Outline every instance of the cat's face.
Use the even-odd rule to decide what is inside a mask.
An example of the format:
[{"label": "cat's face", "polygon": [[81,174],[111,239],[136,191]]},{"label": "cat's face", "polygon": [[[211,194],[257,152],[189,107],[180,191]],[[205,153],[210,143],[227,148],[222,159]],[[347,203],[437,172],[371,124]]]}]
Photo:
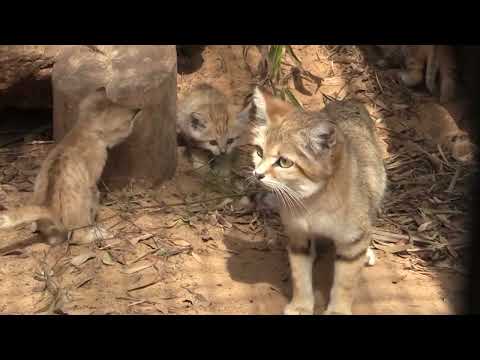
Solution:
[{"label": "cat's face", "polygon": [[242,137],[246,129],[248,122],[248,117],[243,113],[237,113],[233,107],[225,104],[210,104],[200,107],[197,111],[190,114],[189,124],[190,128],[190,133],[198,147],[208,150],[215,156],[227,154],[230,154],[234,148],[240,145]]},{"label": "cat's face", "polygon": [[131,134],[140,109],[133,109],[122,106],[112,102],[108,99],[103,88],[90,95],[80,104],[79,112],[79,121],[83,121],[87,125],[91,127],[110,148],[122,142]]},{"label": "cat's face", "polygon": [[257,150],[253,153],[253,159],[255,166],[254,175],[262,184],[279,193],[288,193],[299,198],[306,198],[319,191],[325,184],[327,179],[332,175],[335,158],[336,132],[335,126],[331,123],[325,113],[309,113],[295,108],[289,104],[262,93],[256,88],[252,101],[255,113],[256,123],[253,134],[253,142]]}]

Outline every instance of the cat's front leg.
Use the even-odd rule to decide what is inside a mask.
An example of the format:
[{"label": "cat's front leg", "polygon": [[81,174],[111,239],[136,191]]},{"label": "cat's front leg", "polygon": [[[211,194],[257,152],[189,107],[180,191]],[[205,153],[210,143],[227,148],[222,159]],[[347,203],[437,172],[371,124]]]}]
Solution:
[{"label": "cat's front leg", "polygon": [[284,312],[285,315],[313,315],[314,307],[314,296],[312,274],[314,259],[314,255],[312,250],[311,241],[304,235],[295,234],[295,238],[290,237],[290,242],[288,246],[288,252],[290,264],[293,294],[290,303],[285,307]]}]

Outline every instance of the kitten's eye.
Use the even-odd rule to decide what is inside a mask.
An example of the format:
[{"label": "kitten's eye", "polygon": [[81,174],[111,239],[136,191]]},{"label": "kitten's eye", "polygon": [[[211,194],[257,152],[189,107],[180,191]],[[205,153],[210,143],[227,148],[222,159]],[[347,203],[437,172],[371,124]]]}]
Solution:
[{"label": "kitten's eye", "polygon": [[231,138],[227,140],[227,145],[231,145],[233,143],[235,139],[233,138]]},{"label": "kitten's eye", "polygon": [[262,147],[261,149],[258,145],[256,148],[257,155],[261,158],[263,158],[263,152]]},{"label": "kitten's eye", "polygon": [[211,140],[213,141],[209,141],[209,144],[214,146],[218,145],[218,142],[215,140]]},{"label": "kitten's eye", "polygon": [[277,163],[278,163],[279,166],[283,168],[289,168],[293,166],[294,164],[294,162],[288,159],[281,157],[280,157]]}]

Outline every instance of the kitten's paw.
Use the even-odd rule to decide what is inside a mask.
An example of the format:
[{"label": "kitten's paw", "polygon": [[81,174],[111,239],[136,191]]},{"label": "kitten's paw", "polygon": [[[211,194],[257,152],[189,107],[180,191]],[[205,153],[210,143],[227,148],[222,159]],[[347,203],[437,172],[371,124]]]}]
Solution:
[{"label": "kitten's paw", "polygon": [[313,304],[308,303],[304,303],[290,302],[284,309],[284,315],[313,315],[314,308]]},{"label": "kitten's paw", "polygon": [[78,230],[74,231],[71,240],[71,244],[88,244],[96,241],[108,239],[113,238],[113,234],[108,231],[100,226],[96,226],[91,228]]},{"label": "kitten's paw", "polygon": [[418,77],[414,76],[408,72],[404,71],[400,71],[398,75],[399,78],[404,85],[408,87],[414,87],[418,85],[419,85],[422,80],[421,78],[419,79]]}]

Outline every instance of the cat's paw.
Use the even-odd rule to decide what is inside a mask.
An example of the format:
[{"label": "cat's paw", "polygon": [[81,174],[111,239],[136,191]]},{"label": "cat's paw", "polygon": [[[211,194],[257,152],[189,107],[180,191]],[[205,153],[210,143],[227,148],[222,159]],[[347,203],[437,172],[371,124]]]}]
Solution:
[{"label": "cat's paw", "polygon": [[352,315],[351,307],[339,305],[335,306],[328,306],[326,310],[324,311],[323,315]]},{"label": "cat's paw", "polygon": [[286,315],[313,315],[314,310],[314,306],[313,303],[308,303],[290,302],[284,309],[283,314]]},{"label": "cat's paw", "polygon": [[352,312],[342,312],[330,310],[326,310],[323,314],[324,315],[352,315]]}]

